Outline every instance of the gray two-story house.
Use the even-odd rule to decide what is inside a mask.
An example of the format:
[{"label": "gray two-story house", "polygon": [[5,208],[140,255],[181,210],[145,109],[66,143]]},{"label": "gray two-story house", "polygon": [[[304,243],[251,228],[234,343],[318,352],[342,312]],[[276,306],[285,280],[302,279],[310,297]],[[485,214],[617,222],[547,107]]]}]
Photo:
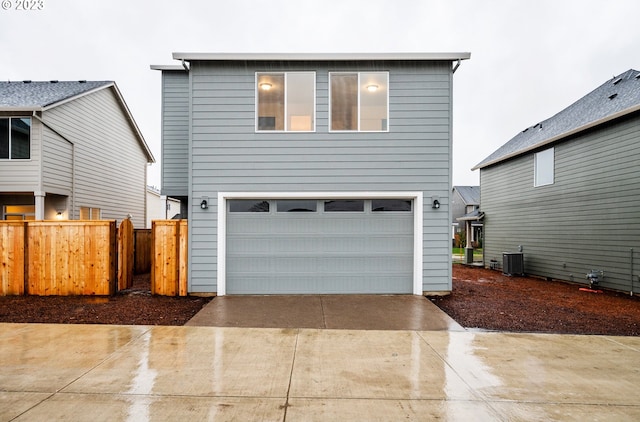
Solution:
[{"label": "gray two-story house", "polygon": [[596,275],[598,286],[625,291],[637,291],[640,287],[640,174],[638,167],[640,156],[640,72],[630,69],[606,82],[568,107],[549,118],[523,130],[475,167],[480,170],[481,206],[484,213],[484,246],[485,262],[502,262],[503,252],[523,252],[525,272],[543,277],[591,284],[586,274]]},{"label": "gray two-story house", "polygon": [[151,67],[162,72],[162,194],[181,199],[183,216],[189,218],[189,293],[242,294],[443,293],[451,291],[450,201],[452,173],[452,88],[454,71],[470,53],[379,54],[239,54],[173,53],[181,65]]}]

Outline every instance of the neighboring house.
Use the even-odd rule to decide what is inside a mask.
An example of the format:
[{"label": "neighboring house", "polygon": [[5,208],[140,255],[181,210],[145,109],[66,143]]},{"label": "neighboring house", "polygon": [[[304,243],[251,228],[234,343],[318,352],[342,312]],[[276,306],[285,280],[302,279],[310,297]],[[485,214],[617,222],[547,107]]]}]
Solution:
[{"label": "neighboring house", "polygon": [[396,293],[451,292],[450,230],[452,94],[453,73],[469,53],[425,54],[238,54],[174,53],[172,58],[183,61],[181,66],[151,66],[162,73],[162,194],[180,199],[189,220],[189,291],[193,293],[244,294]]},{"label": "neighboring house", "polygon": [[640,170],[640,71],[630,70],[615,77],[552,117],[524,130],[476,166],[480,171],[482,209],[484,213],[484,244],[485,262],[492,260],[502,263],[502,253],[523,250],[525,273],[556,279],[587,283],[586,276],[592,269],[599,277],[599,284],[612,289],[631,291],[639,289],[638,276],[640,272]]},{"label": "neighboring house", "polygon": [[135,227],[145,227],[146,180],[148,163],[155,161],[131,114],[114,82],[104,81],[38,82],[24,81],[20,82],[0,82],[0,208],[2,220],[29,219],[110,219],[121,220],[130,214]]},{"label": "neighboring house", "polygon": [[164,195],[163,196],[158,188],[151,186],[147,186],[147,195],[146,193],[147,203],[146,227],[151,228],[153,220],[164,220],[171,219],[175,217],[180,218],[180,201],[173,198],[169,198]]},{"label": "neighboring house", "polygon": [[[478,215],[478,211],[480,207],[480,186],[454,186],[452,190],[451,209],[452,207],[452,237],[455,239],[456,234],[460,235],[466,232],[466,225],[464,220],[459,221],[460,218]],[[470,221],[471,227],[469,242],[478,242],[482,237],[482,222],[478,220]]]}]

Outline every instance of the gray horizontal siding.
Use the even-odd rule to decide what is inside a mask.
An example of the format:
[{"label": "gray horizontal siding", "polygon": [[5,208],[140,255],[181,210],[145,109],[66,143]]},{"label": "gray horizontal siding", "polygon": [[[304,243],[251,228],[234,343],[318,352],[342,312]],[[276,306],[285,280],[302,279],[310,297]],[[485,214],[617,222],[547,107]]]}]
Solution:
[{"label": "gray horizontal siding", "polygon": [[43,158],[42,163],[43,187],[45,191],[60,192],[67,192],[67,195],[71,195],[73,184],[73,149],[72,145],[49,128],[45,127],[43,131]]},{"label": "gray horizontal siding", "polygon": [[[79,218],[79,207],[83,206],[101,208],[103,219],[114,219],[120,221],[128,214],[133,214],[132,222],[136,228],[144,228],[146,223],[146,156],[137,138],[112,89],[107,88],[56,107],[45,112],[42,118],[53,128],[74,143],[75,191],[73,218]],[[64,153],[62,143],[58,153]]]},{"label": "gray horizontal siding", "polygon": [[189,74],[183,71],[162,71],[162,164],[161,171],[162,193],[171,196],[187,196],[189,183]]},{"label": "gray horizontal siding", "polygon": [[[401,62],[351,63],[219,63],[193,62],[191,68],[191,146],[192,150],[190,195],[194,198],[191,211],[191,291],[215,291],[216,252],[214,219],[215,206],[203,212],[198,206],[200,196],[209,196],[213,203],[219,191],[424,191],[424,237],[425,249],[424,290],[450,290],[450,236],[448,202],[451,186],[451,119],[451,63],[405,63]],[[316,71],[316,133],[255,133],[255,71]],[[329,111],[328,73],[332,71],[388,71],[390,80],[389,113],[389,133],[329,133]],[[443,206],[440,210],[431,210],[431,195],[438,195]]]},{"label": "gray horizontal siding", "polygon": [[[638,279],[640,271],[640,174],[637,170],[639,152],[640,116],[607,125],[557,145],[555,149],[555,181],[553,185],[533,188],[533,155],[529,154],[502,164],[481,170],[482,209],[485,213],[485,258],[501,260],[502,251],[515,251],[518,245],[523,245],[526,272],[544,277],[586,283],[585,275],[592,269],[605,271],[603,286],[624,291],[630,290],[632,273],[635,279],[635,289],[640,290]],[[631,248],[635,255],[633,269],[631,261]]]}]

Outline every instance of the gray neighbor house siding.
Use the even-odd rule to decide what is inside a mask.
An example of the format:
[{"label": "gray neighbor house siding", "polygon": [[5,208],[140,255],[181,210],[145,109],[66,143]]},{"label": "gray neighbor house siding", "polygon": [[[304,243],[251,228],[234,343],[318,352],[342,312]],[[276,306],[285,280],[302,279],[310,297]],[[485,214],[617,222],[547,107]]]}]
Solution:
[{"label": "gray neighbor house siding", "polygon": [[[599,286],[622,291],[636,291],[640,289],[640,175],[638,168],[640,150],[640,72],[631,70],[609,81],[563,111],[520,134],[477,166],[480,170],[481,208],[484,213],[485,238],[484,242],[485,264],[492,260],[502,261],[502,252],[515,252],[522,246],[525,272],[532,275],[587,284],[586,274],[592,270],[600,272]],[[534,187],[534,154],[552,147],[554,151],[554,183]]]},{"label": "gray neighbor house siding", "polygon": [[[420,267],[420,289],[410,288],[409,293],[451,291],[450,214],[448,203],[451,192],[452,62],[469,57],[467,52],[444,56],[395,58],[390,56],[360,57],[309,55],[230,55],[174,53],[174,58],[188,61],[189,71],[173,66],[151,66],[163,73],[163,195],[188,195],[189,243],[189,291],[193,293],[226,292],[217,282],[230,279],[230,275],[219,273],[230,270],[228,246],[219,244],[221,238],[228,244],[233,222],[227,218],[223,193],[233,193],[232,198],[298,198],[328,199],[351,195],[358,198],[409,197],[420,200],[413,209],[423,211],[414,221],[419,220],[422,231],[414,240],[423,238],[419,248],[422,263],[409,262],[408,272]],[[329,132],[329,72],[389,72],[389,130],[380,132]],[[315,132],[256,132],[256,72],[293,72],[297,71],[315,72]],[[188,157],[185,161],[184,114],[188,110]],[[432,208],[432,197],[437,197],[442,205],[439,210]],[[201,209],[200,202],[207,199],[208,209]],[[226,262],[219,262],[219,256],[226,256]],[[188,106],[183,102],[188,94]],[[185,193],[185,177],[188,185]]]}]

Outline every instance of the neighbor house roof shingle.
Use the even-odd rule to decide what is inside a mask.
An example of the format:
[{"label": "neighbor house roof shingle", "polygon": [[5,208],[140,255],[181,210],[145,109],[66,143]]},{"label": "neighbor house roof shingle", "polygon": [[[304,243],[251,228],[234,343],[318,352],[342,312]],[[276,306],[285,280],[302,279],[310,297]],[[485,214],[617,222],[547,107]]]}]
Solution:
[{"label": "neighbor house roof shingle", "polygon": [[29,110],[36,109],[41,109],[91,91],[100,88],[114,84],[110,81],[49,81],[45,82],[39,81],[23,81],[19,82],[0,82],[0,108],[21,109]]},{"label": "neighbor house roof shingle", "polygon": [[640,72],[631,69],[611,79],[557,114],[521,132],[474,167],[473,170],[489,166],[559,140],[563,138],[633,112],[640,109]]},{"label": "neighbor house roof shingle", "polygon": [[454,189],[458,192],[462,199],[465,203],[465,205],[480,205],[480,186],[454,186]]}]

